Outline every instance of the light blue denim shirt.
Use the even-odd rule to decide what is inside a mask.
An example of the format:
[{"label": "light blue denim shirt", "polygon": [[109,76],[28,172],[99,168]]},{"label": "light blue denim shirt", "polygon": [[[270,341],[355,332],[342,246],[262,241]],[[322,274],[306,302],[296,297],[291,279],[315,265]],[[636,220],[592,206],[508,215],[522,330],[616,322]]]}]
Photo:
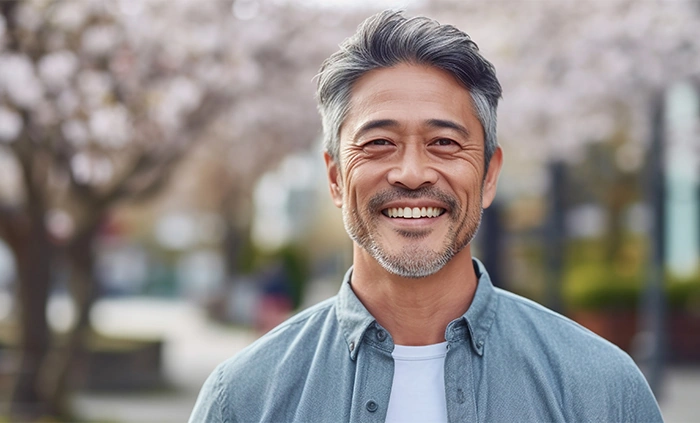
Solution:
[{"label": "light blue denim shirt", "polygon": [[[473,301],[466,314],[448,324],[445,333],[448,349],[445,361],[445,390],[448,420],[455,422],[660,422],[662,418],[656,402],[643,376],[630,357],[618,348],[570,320],[528,300],[494,287],[482,264],[473,260],[480,281]],[[350,285],[351,271],[347,272],[338,295],[294,316],[230,359],[219,365],[204,384],[190,419],[191,423],[210,422],[383,422],[385,418],[393,379],[392,337],[376,321],[354,294]]]}]

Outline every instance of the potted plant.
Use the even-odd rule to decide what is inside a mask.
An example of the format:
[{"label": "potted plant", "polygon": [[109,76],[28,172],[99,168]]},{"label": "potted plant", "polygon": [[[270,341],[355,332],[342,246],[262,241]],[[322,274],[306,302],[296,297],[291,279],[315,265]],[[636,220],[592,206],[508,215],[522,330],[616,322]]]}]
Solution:
[{"label": "potted plant", "polygon": [[[639,329],[639,314],[646,282],[642,274],[622,271],[609,266],[589,264],[570,269],[565,280],[563,294],[569,317],[617,345],[625,351],[630,352]],[[665,308],[665,333],[669,360],[676,362],[700,362],[700,272],[696,272],[693,276],[681,277],[667,273],[664,280]]]}]

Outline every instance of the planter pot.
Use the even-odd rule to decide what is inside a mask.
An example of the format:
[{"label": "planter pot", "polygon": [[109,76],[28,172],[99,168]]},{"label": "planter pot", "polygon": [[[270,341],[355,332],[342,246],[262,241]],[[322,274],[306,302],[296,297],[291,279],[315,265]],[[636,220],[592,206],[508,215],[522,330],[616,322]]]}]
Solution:
[{"label": "planter pot", "polygon": [[[597,334],[615,344],[628,353],[632,353],[632,345],[638,329],[638,313],[633,310],[580,310],[571,313],[570,318]],[[673,310],[667,314],[666,326],[667,358],[671,363],[700,363],[700,313],[692,313],[687,311]]]},{"label": "planter pot", "polygon": [[631,349],[634,338],[637,332],[637,313],[633,310],[579,310],[571,313],[570,318],[595,333],[613,343],[625,351],[629,353]]},{"label": "planter pot", "polygon": [[673,362],[682,363],[700,363],[700,313],[693,313],[686,311],[674,311],[669,314],[667,323],[668,333],[668,344],[669,360]]}]

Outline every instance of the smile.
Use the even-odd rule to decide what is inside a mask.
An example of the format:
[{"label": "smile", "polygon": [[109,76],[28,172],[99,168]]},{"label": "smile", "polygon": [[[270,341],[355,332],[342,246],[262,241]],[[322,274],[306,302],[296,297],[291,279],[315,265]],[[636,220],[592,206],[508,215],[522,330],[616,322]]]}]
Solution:
[{"label": "smile", "polygon": [[420,208],[416,207],[405,207],[401,208],[390,208],[382,210],[382,214],[391,218],[395,218],[414,219],[426,217],[429,218],[435,218],[445,213],[445,209],[437,207],[424,207]]}]

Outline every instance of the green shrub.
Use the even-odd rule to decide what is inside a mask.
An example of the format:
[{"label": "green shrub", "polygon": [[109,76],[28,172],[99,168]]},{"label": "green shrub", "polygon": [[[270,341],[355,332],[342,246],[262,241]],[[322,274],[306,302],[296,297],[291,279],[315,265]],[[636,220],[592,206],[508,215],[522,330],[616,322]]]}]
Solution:
[{"label": "green shrub", "polygon": [[[572,310],[615,310],[634,309],[640,304],[647,281],[644,274],[634,273],[623,273],[601,263],[578,266],[569,270],[564,280],[563,295],[566,308]],[[664,291],[669,309],[674,310],[700,311],[700,271],[692,276],[683,278],[668,274],[665,277]]]},{"label": "green shrub", "polygon": [[600,310],[605,309],[634,309],[639,302],[642,285],[637,275],[622,275],[605,267],[601,264],[593,264],[578,267],[570,270],[565,279],[563,293],[565,304],[568,309]]},{"label": "green shrub", "polygon": [[700,313],[700,272],[688,277],[680,277],[673,275],[668,275],[666,281],[666,291],[667,301],[670,308],[689,311],[694,311]]}]

